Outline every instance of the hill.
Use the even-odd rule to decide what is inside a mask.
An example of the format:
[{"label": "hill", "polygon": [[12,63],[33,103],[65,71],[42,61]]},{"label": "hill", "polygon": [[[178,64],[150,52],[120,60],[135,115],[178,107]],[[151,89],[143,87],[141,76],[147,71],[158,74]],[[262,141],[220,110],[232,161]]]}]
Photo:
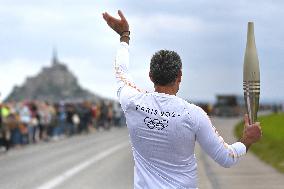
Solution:
[{"label": "hill", "polygon": [[102,98],[83,88],[79,85],[78,80],[74,74],[68,69],[67,65],[59,61],[55,52],[52,59],[52,65],[49,67],[44,67],[38,75],[32,77],[28,77],[22,86],[15,86],[5,101],[11,101],[34,100],[40,100],[54,102],[58,102],[63,100],[66,101],[80,101],[87,100],[96,101]]}]

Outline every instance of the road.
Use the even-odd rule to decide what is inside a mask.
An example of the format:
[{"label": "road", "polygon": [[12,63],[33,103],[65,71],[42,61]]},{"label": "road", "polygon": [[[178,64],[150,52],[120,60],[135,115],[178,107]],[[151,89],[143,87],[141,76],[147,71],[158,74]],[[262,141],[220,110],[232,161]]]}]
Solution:
[{"label": "road", "polygon": [[131,151],[128,140],[128,136],[126,128],[118,129],[115,128],[110,131],[102,131],[87,135],[77,136],[55,142],[43,143],[32,145],[19,149],[14,149],[5,154],[0,154],[0,189],[51,189],[56,188],[65,189],[90,189],[99,188],[103,189],[112,188],[124,189],[133,188],[133,163]]},{"label": "road", "polygon": [[[126,128],[114,128],[109,131],[102,131],[73,137],[54,142],[43,142],[17,149],[13,149],[7,153],[0,153],[0,189],[94,189],[98,188],[103,189],[129,189],[133,188],[133,163],[127,130]],[[278,173],[269,166],[263,163],[250,153],[246,155],[241,163],[235,167],[228,169],[222,168],[210,159],[207,155],[203,153],[198,144],[196,150],[196,154],[198,161],[199,188],[203,189],[252,188],[282,188],[284,185],[284,175]],[[234,142],[235,140],[232,134],[233,126],[239,119],[222,119],[214,118],[213,123],[227,142]]]}]

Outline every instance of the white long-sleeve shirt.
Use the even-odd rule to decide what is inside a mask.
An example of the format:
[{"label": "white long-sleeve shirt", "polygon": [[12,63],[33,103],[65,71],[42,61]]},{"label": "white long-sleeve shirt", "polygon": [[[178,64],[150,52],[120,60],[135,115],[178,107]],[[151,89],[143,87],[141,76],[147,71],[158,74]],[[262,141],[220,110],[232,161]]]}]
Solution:
[{"label": "white long-sleeve shirt", "polygon": [[237,163],[241,156],[246,153],[246,148],[244,144],[239,141],[229,146],[220,136],[207,115],[202,109],[195,105],[187,102],[177,96],[154,92],[148,93],[140,89],[134,84],[128,71],[129,61],[128,43],[122,42],[118,50],[115,62],[115,73],[118,85],[118,89],[117,94],[123,110],[125,114],[131,142],[135,164],[134,171],[134,189],[178,188],[197,189],[197,165],[194,153],[195,141],[197,141],[205,152],[218,163],[225,167],[229,167]]}]

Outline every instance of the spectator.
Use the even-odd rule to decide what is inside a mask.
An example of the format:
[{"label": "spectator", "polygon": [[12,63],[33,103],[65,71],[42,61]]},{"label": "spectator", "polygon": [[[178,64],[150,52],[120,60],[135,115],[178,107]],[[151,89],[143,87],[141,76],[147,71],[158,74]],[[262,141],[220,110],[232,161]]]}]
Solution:
[{"label": "spectator", "polygon": [[29,141],[35,143],[36,143],[36,135],[38,134],[39,124],[40,117],[38,111],[38,109],[35,103],[31,103],[33,104],[30,104],[30,109],[31,117],[29,131]]},{"label": "spectator", "polygon": [[22,124],[21,123],[22,140],[22,144],[28,144],[29,142],[29,127],[32,127],[30,126],[31,120],[31,114],[28,106],[27,103],[22,103],[21,102],[20,107],[18,111],[19,111],[20,120]]},{"label": "spectator", "polygon": [[68,104],[66,108],[66,134],[69,136],[73,135],[75,132],[75,127],[73,121],[73,117],[75,113],[74,107],[70,104]]},{"label": "spectator", "polygon": [[79,132],[81,133],[83,132],[88,133],[89,130],[88,129],[89,126],[92,125],[92,113],[90,103],[86,101],[87,102],[84,102],[81,106],[79,116],[80,114],[80,125],[79,129],[80,128]]},{"label": "spectator", "polygon": [[46,102],[36,101],[32,102],[25,101],[17,103],[15,102],[10,103],[0,104],[0,145],[5,147],[8,150],[10,146],[19,146],[26,145],[30,143],[35,143],[38,141],[47,141],[51,139],[57,140],[65,136],[71,136],[77,133],[88,133],[90,128],[96,126],[97,128],[101,126],[105,129],[109,129],[112,124],[119,125],[123,116],[119,107],[115,107],[114,103],[107,103],[103,100],[101,104],[99,103],[93,104],[89,102],[77,103],[68,103],[50,104]]},{"label": "spectator", "polygon": [[9,130],[4,123],[4,121],[2,117],[3,113],[2,115],[2,104],[0,104],[0,147],[3,146],[5,147],[6,151],[8,151],[10,146],[9,141]]}]

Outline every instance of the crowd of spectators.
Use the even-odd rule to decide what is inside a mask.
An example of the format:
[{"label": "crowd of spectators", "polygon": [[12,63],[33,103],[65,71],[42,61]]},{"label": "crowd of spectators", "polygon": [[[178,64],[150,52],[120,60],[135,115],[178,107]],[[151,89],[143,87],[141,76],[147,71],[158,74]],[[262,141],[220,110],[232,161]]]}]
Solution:
[{"label": "crowd of spectators", "polygon": [[107,130],[114,126],[121,126],[125,125],[125,119],[122,111],[118,103],[103,101],[99,103],[84,102],[80,103],[60,103],[52,104],[40,101],[34,101],[30,102],[24,101],[26,102],[13,102],[0,104],[0,147],[5,147],[7,151],[11,147],[20,146],[38,142],[39,141],[44,141],[57,140],[61,138],[72,136],[76,134],[87,133],[91,130],[99,130],[103,129]]}]

